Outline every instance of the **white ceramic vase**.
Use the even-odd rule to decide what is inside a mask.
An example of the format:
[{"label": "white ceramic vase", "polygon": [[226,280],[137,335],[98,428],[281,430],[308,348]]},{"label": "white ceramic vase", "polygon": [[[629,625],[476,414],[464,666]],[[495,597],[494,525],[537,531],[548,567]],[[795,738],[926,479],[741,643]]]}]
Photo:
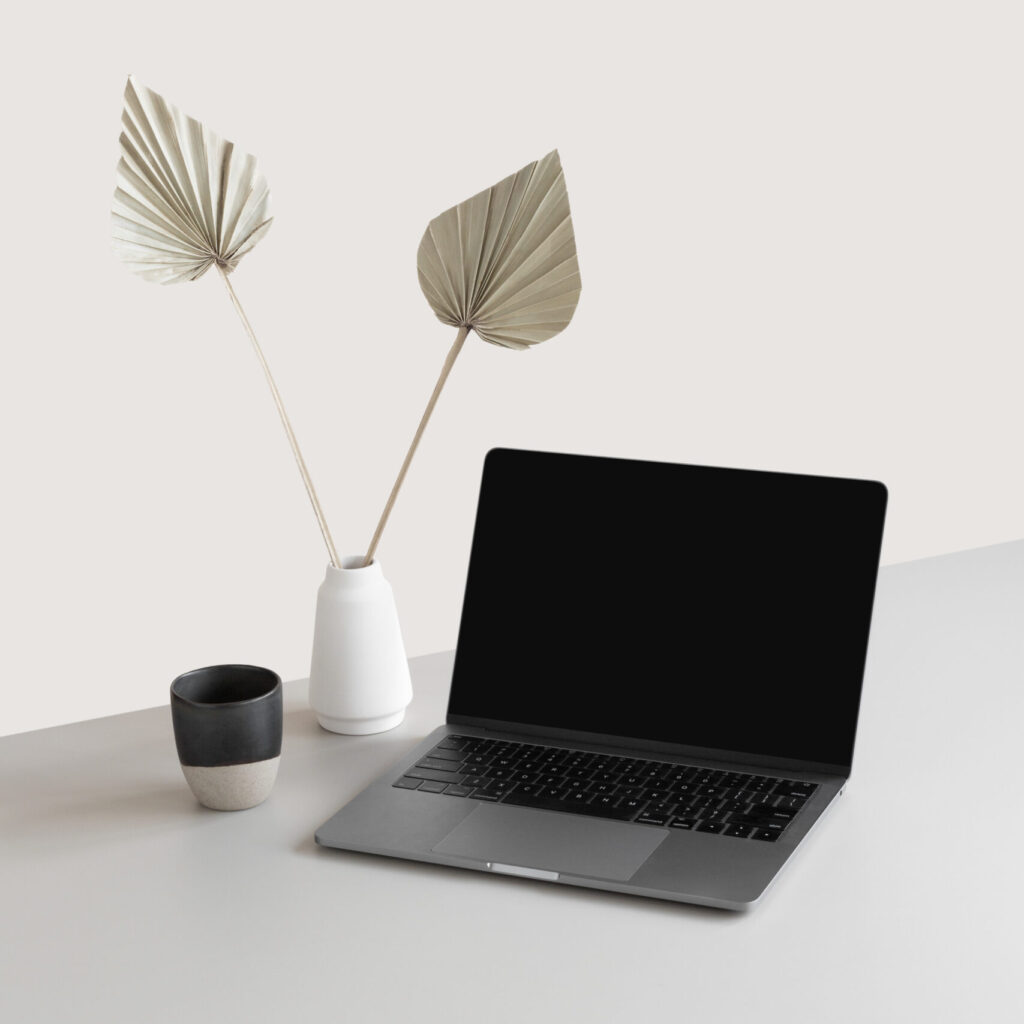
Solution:
[{"label": "white ceramic vase", "polygon": [[360,735],[383,732],[399,725],[412,698],[411,680],[392,589],[376,561],[363,568],[363,556],[344,558],[340,569],[329,564],[318,592],[308,698],[321,726],[331,732]]}]

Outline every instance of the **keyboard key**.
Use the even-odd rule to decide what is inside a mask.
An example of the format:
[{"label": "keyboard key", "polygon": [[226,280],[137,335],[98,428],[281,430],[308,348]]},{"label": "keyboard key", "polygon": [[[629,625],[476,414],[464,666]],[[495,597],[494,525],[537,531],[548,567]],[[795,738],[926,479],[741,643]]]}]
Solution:
[{"label": "keyboard key", "polygon": [[571,803],[555,797],[546,796],[539,792],[537,787],[533,787],[533,792],[526,793],[530,786],[520,786],[504,796],[501,802],[508,805],[523,806],[571,812],[578,811],[582,805],[575,801]]},{"label": "keyboard key", "polygon": [[768,829],[777,832],[781,832],[785,827],[786,823],[780,822],[774,822],[759,816],[750,816],[734,814],[729,817],[730,824],[739,824],[750,825],[763,830]]},{"label": "keyboard key", "polygon": [[675,802],[669,801],[655,802],[648,805],[645,809],[645,815],[664,816],[668,817],[673,814],[677,806]]},{"label": "keyboard key", "polygon": [[702,821],[697,827],[697,831],[712,833],[719,833],[723,832],[726,826],[723,822],[709,821]]},{"label": "keyboard key", "polygon": [[419,787],[419,792],[440,793],[444,791],[446,787],[446,783],[442,782],[427,781],[423,781]]},{"label": "keyboard key", "polygon": [[646,807],[647,802],[644,798],[628,797],[619,801],[619,805],[634,814]]},{"label": "keyboard key", "polygon": [[817,784],[813,783],[792,781],[793,780],[781,780],[776,789],[779,794],[807,798],[817,789]]},{"label": "keyboard key", "polygon": [[777,807],[764,807],[756,809],[756,815],[761,816],[768,820],[788,822],[795,817],[796,811]]},{"label": "keyboard key", "polygon": [[460,783],[463,777],[460,773],[453,777],[452,773],[416,767],[405,772],[405,776],[409,778],[430,780],[435,781],[443,781],[447,783]]},{"label": "keyboard key", "polygon": [[793,797],[783,797],[778,800],[774,806],[778,810],[790,810],[795,811],[800,809],[806,801],[804,799]]},{"label": "keyboard key", "polygon": [[542,787],[537,784],[531,783],[525,783],[517,785],[517,790],[522,798],[539,798]]},{"label": "keyboard key", "polygon": [[582,768],[587,766],[594,759],[594,755],[583,752],[574,752],[565,761],[566,765],[571,768]]},{"label": "keyboard key", "polygon": [[705,784],[698,787],[695,794],[706,798],[715,797],[722,798],[726,791],[723,787],[718,787]]},{"label": "keyboard key", "polygon": [[414,778],[402,777],[392,784],[394,788],[398,788],[414,790],[419,788],[421,784],[420,780]]},{"label": "keyboard key", "polygon": [[591,800],[590,802],[578,806],[579,812],[586,815],[621,821],[630,821],[634,819],[637,811],[620,805],[616,806],[614,802],[610,804],[604,804],[596,800]]},{"label": "keyboard key", "polygon": [[697,819],[676,817],[670,823],[671,828],[692,830],[698,824]]},{"label": "keyboard key", "polygon": [[504,803],[518,803],[528,806],[548,806],[553,809],[613,820],[628,821],[632,820],[637,813],[636,809],[622,806],[615,798],[600,797],[585,801],[570,800],[553,801],[549,804],[518,800],[514,792],[505,798]]},{"label": "keyboard key", "polygon": [[718,804],[718,809],[725,812],[742,812],[746,811],[748,805],[740,800],[728,800],[728,799]]},{"label": "keyboard key", "polygon": [[487,788],[489,781],[485,776],[469,775],[464,778],[461,784],[471,788]]},{"label": "keyboard key", "polygon": [[455,750],[460,750],[469,742],[468,738],[458,735],[453,735],[448,736],[439,743],[438,747],[441,748]]},{"label": "keyboard key", "polygon": [[495,802],[499,801],[499,795],[491,792],[486,789],[476,788],[468,795],[470,799],[474,799]]},{"label": "keyboard key", "polygon": [[564,800],[567,802],[572,802],[573,804],[586,803],[592,798],[592,794],[579,789],[570,791]]},{"label": "keyboard key", "polygon": [[669,790],[661,788],[647,788],[644,795],[651,801],[660,802],[665,801],[670,798],[672,794]]},{"label": "keyboard key", "polygon": [[779,811],[768,805],[757,805],[748,810],[737,812],[744,817],[766,821],[780,821],[785,824],[792,820],[793,812],[786,810]]},{"label": "keyboard key", "polygon": [[751,831],[751,827],[747,825],[729,824],[725,830],[725,835],[744,838],[748,836]]},{"label": "keyboard key", "polygon": [[631,798],[644,799],[645,790],[641,787],[637,786],[625,786],[619,785],[617,792],[620,797]]},{"label": "keyboard key", "polygon": [[666,825],[669,819],[669,815],[661,814],[652,814],[645,810],[635,819],[636,823],[662,826]]},{"label": "keyboard key", "polygon": [[777,840],[780,833],[776,831],[761,829],[755,829],[750,836],[751,839],[772,842]]},{"label": "keyboard key", "polygon": [[453,762],[441,759],[427,757],[416,764],[418,768],[430,769],[438,771],[457,772],[460,768],[460,762]]},{"label": "keyboard key", "polygon": [[460,797],[467,797],[472,791],[470,788],[465,786],[452,784],[447,786],[444,791],[445,795],[448,795]]},{"label": "keyboard key", "polygon": [[450,749],[439,745],[429,752],[428,757],[434,759],[440,759],[461,762],[463,759],[463,754],[459,751],[455,749]]}]

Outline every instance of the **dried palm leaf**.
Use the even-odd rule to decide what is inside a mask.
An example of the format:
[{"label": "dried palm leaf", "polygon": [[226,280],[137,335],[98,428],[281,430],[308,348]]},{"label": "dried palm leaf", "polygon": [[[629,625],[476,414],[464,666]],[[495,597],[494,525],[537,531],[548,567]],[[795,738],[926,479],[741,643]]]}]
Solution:
[{"label": "dried palm leaf", "polygon": [[269,188],[253,156],[236,151],[235,145],[181,112],[156,93],[135,83],[130,76],[125,89],[119,159],[112,214],[114,250],[130,269],[148,280],[166,284],[197,280],[212,267],[216,267],[262,367],[333,564],[341,565],[307,468],[270,368],[228,276],[271,227]]},{"label": "dried palm leaf", "polygon": [[420,243],[417,262],[420,287],[439,320],[457,328],[457,333],[370,544],[364,564],[371,561],[407,471],[440,394],[469,332],[473,330],[484,340],[504,348],[525,349],[559,334],[572,319],[581,289],[574,234],[564,176],[556,150],[500,182],[432,219]]}]

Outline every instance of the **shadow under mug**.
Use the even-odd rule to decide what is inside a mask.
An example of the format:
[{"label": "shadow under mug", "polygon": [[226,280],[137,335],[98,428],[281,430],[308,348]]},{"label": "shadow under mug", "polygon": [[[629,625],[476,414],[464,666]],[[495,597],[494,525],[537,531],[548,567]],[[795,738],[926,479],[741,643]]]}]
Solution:
[{"label": "shadow under mug", "polygon": [[256,806],[268,797],[277,775],[282,742],[282,683],[280,677],[269,669],[247,665],[219,665],[197,669],[178,676],[170,686],[173,729],[181,767],[190,788],[201,804],[214,810],[239,810]]}]

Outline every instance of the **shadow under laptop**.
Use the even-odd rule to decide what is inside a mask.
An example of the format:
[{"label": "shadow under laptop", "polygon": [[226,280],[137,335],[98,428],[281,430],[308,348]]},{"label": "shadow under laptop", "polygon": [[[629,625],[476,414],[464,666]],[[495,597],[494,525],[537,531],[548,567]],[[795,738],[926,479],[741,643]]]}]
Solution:
[{"label": "shadow under laptop", "polygon": [[[431,876],[470,887],[471,899],[477,895],[476,888],[480,887],[492,892],[495,886],[506,887],[506,892],[514,896],[522,885],[535,891],[544,890],[543,897],[567,902],[584,901],[589,905],[601,903],[611,907],[641,910],[651,914],[676,917],[680,915],[692,916],[725,926],[738,925],[747,915],[717,908],[615,892],[604,889],[555,883],[439,864],[429,864],[359,852],[322,847],[314,844],[314,855],[319,858],[338,859],[337,870],[355,867],[364,867],[379,875],[384,886],[397,873],[429,884]],[[489,918],[495,911],[494,900],[489,898],[484,912]]]},{"label": "shadow under laptop", "polygon": [[320,726],[313,711],[306,707],[286,708],[283,718],[284,734],[277,786],[286,792],[291,811],[302,824],[299,838],[291,846],[295,853],[312,855],[317,848],[313,837],[315,830],[394,763],[424,739],[426,732],[411,725],[408,720],[389,732],[362,736],[343,735],[330,732]]}]

